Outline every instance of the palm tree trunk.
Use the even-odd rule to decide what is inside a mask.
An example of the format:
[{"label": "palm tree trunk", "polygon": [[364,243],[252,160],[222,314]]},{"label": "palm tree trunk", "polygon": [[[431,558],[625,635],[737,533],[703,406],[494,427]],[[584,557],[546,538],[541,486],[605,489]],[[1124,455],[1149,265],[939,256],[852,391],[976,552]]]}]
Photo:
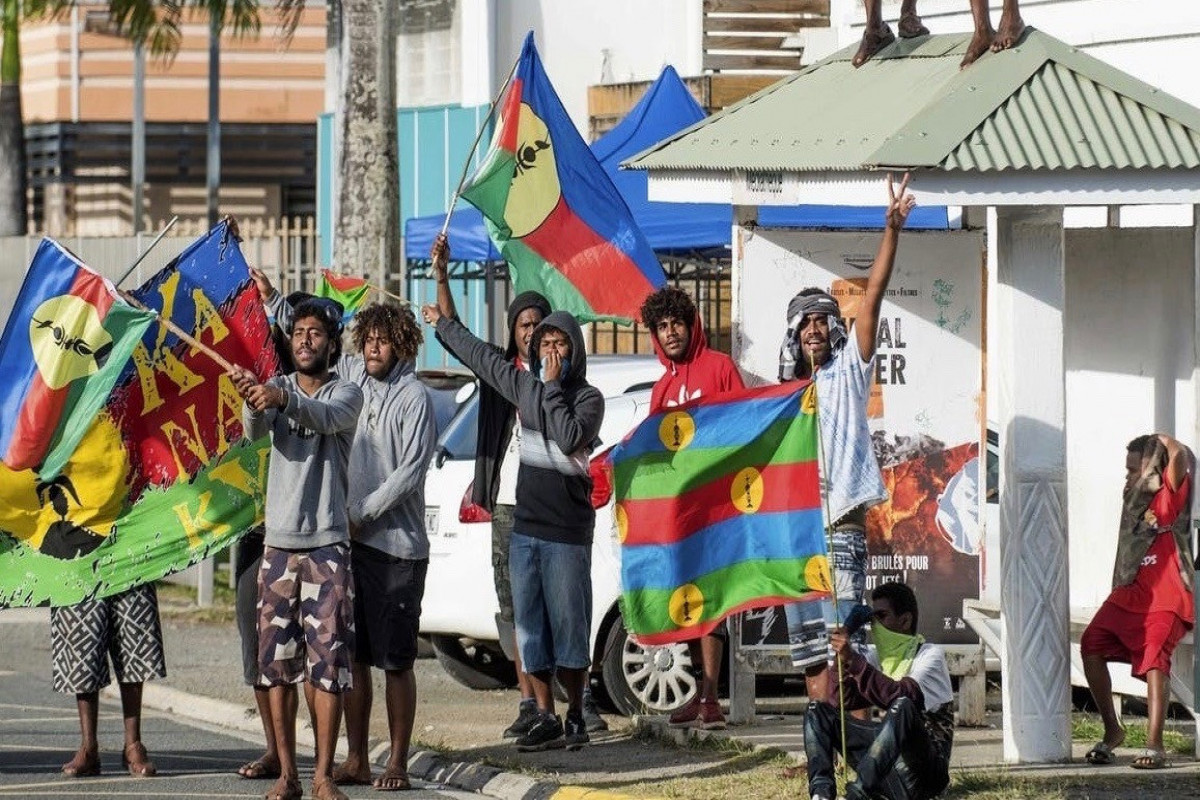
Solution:
[{"label": "palm tree trunk", "polygon": [[342,0],[341,144],[339,196],[333,267],[344,272],[366,273],[383,286],[389,285],[391,276],[399,267],[399,203],[396,128],[395,13],[393,0]]},{"label": "palm tree trunk", "polygon": [[22,235],[26,234],[26,163],[20,89],[21,67],[19,45],[20,0],[3,0],[2,30],[3,34],[3,49],[0,55],[0,236]]}]

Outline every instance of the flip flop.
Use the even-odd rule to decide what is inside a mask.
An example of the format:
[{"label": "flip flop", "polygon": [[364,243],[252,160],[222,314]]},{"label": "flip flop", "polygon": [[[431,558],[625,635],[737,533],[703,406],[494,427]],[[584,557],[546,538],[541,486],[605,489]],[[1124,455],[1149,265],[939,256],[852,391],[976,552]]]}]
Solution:
[{"label": "flip flop", "polygon": [[[405,770],[387,770],[376,779],[372,784],[374,789],[378,791],[404,791],[412,789],[411,783]],[[390,782],[395,785],[386,785]]]},{"label": "flip flop", "polygon": [[1094,765],[1112,765],[1115,761],[1114,748],[1110,746],[1104,741],[1099,741],[1085,756],[1087,763]]},{"label": "flip flop", "polygon": [[236,772],[241,778],[250,780],[269,779],[275,779],[280,777],[281,771],[278,763],[271,764],[259,759],[247,763],[238,768]]},{"label": "flip flop", "polygon": [[265,800],[301,800],[303,797],[303,788],[298,780],[285,780],[281,776],[264,795]]},{"label": "flip flop", "polygon": [[[122,763],[130,775],[136,778],[145,778],[155,776],[157,772],[155,766],[148,756],[147,750],[141,741],[137,741],[125,746],[122,755]],[[132,752],[134,758],[129,757]]]},{"label": "flip flop", "polygon": [[1158,769],[1164,769],[1167,765],[1166,750],[1155,748],[1146,748],[1135,758],[1131,764],[1132,768],[1145,770]]},{"label": "flip flop", "polygon": [[346,770],[344,765],[338,765],[332,770],[331,777],[333,783],[338,786],[367,786],[371,785],[371,780],[368,773],[368,778],[364,779],[360,778]]}]

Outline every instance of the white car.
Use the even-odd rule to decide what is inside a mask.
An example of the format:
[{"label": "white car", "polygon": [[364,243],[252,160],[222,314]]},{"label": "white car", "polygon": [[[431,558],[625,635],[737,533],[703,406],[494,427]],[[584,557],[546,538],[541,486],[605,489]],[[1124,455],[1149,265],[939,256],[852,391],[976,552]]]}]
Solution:
[{"label": "white car", "polygon": [[[513,664],[505,653],[512,643],[499,641],[496,617],[499,609],[493,582],[490,515],[470,500],[474,469],[478,406],[476,396],[461,404],[459,412],[439,439],[438,450],[426,480],[427,526],[430,538],[430,563],[422,606],[421,633],[429,637],[440,663],[452,677],[472,689],[493,689],[516,685]],[[691,698],[697,687],[685,645],[644,649],[630,640],[620,616],[620,553],[613,526],[611,486],[603,472],[593,468],[593,503],[597,507],[592,564],[593,604],[592,643],[594,683],[608,696],[612,706],[625,715],[645,711],[659,713],[675,709]],[[594,467],[628,431],[648,416],[651,387],[664,371],[654,356],[588,356],[588,380],[605,395],[605,416],[592,462]]]}]

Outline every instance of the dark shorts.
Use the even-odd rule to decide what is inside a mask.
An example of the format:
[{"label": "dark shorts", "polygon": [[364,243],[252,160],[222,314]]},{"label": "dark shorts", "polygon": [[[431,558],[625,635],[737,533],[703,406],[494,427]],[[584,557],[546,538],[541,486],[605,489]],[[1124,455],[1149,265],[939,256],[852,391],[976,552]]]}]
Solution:
[{"label": "dark shorts", "polygon": [[1182,620],[1174,613],[1163,611],[1146,614],[1129,611],[1106,601],[1081,636],[1080,647],[1082,656],[1101,656],[1104,660],[1130,664],[1133,677],[1143,679],[1150,670],[1157,669],[1169,675],[1174,649],[1187,630]]},{"label": "dark shorts", "polygon": [[259,686],[276,686],[301,682],[307,678],[314,687],[330,692],[344,692],[352,687],[351,663],[354,641],[353,585],[348,544],[340,543],[308,550],[289,551],[266,546],[259,574]]},{"label": "dark shorts", "polygon": [[495,504],[492,513],[492,561],[494,581],[499,608],[500,620],[510,624],[514,622],[513,602],[509,561],[509,557],[514,521],[515,506]]},{"label": "dark shorts", "polygon": [[354,604],[356,647],[354,660],[384,670],[404,672],[412,668],[417,656],[417,640],[422,601],[428,565],[428,559],[413,560],[396,557],[366,545],[354,543],[351,550],[356,600]]},{"label": "dark shorts", "polygon": [[253,529],[242,537],[234,547],[234,571],[236,588],[235,617],[240,636],[244,682],[250,686],[256,686],[260,675],[258,649],[258,577],[264,549],[263,530],[261,526]]},{"label": "dark shorts", "polygon": [[166,675],[165,660],[155,586],[146,584],[112,596],[51,609],[52,685],[56,692],[80,694],[96,692],[110,683],[109,658],[112,662],[112,671],[119,683],[138,683]]}]

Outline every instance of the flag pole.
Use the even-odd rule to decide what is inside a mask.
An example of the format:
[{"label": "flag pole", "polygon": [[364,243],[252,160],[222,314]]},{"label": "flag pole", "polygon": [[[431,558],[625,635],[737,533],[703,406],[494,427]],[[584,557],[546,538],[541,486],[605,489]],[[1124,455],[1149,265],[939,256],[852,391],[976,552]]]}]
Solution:
[{"label": "flag pole", "polygon": [[117,288],[131,274],[161,240],[174,226],[178,220],[178,216],[173,216],[171,219],[150,244],[137,258],[119,279],[114,284]]},{"label": "flag pole", "polygon": [[519,55],[513,65],[499,92],[491,104],[486,118],[480,127],[470,150],[465,160],[458,184],[449,204],[441,230],[440,235],[445,236],[448,230],[450,218],[467,178],[472,159],[486,130],[505,91],[509,85],[520,61]]},{"label": "flag pole", "polygon": [[[821,494],[826,533],[827,560],[829,567],[831,597],[835,620],[841,624],[842,618],[839,610],[831,513],[830,514],[828,492],[824,490]],[[837,670],[838,700],[840,719],[842,755],[839,765],[841,774],[845,776],[847,764],[847,743],[845,693],[842,658],[835,656]],[[828,486],[829,479],[823,436],[821,430],[821,415],[816,377],[815,357],[809,352],[810,371],[816,421],[816,429],[821,472]]]},{"label": "flag pole", "polygon": [[128,292],[121,290],[120,294],[128,303],[136,308],[152,313],[160,323],[191,347],[205,353],[224,369],[228,372],[235,372],[237,368],[215,350],[196,339],[169,319],[165,318],[157,311],[144,305]]}]

